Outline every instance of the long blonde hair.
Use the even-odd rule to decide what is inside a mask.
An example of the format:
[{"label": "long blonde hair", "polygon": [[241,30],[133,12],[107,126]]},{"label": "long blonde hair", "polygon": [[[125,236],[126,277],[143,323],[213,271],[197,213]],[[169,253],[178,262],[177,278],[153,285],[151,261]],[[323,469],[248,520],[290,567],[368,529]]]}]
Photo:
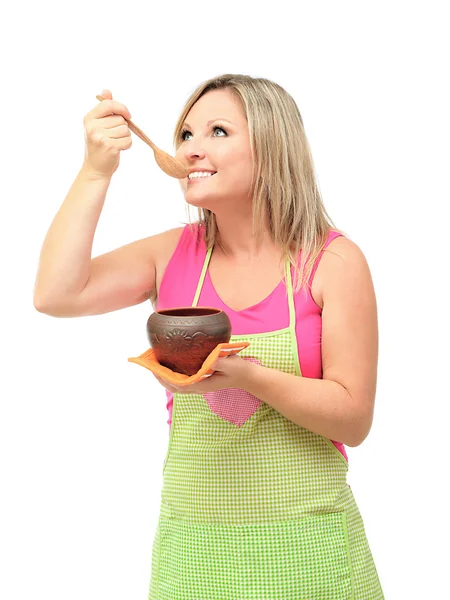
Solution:
[{"label": "long blonde hair", "polygon": [[[265,222],[268,216],[269,232],[272,240],[282,251],[282,262],[288,257],[294,268],[294,291],[306,290],[315,261],[327,240],[330,229],[345,233],[336,228],[325,208],[316,179],[311,151],[305,132],[302,118],[294,99],[278,84],[267,79],[238,74],[226,74],[206,80],[194,90],[186,102],[175,128],[173,141],[176,151],[181,143],[181,129],[189,111],[198,100],[210,90],[228,89],[241,104],[248,124],[253,162],[253,170],[251,194],[253,201],[252,229],[254,237],[259,240],[264,230]],[[215,214],[208,209],[198,208],[198,218],[196,222],[201,224],[207,248],[213,247],[219,237]],[[299,266],[298,257],[301,249],[301,260]],[[192,228],[189,210],[188,204],[188,217]]]}]

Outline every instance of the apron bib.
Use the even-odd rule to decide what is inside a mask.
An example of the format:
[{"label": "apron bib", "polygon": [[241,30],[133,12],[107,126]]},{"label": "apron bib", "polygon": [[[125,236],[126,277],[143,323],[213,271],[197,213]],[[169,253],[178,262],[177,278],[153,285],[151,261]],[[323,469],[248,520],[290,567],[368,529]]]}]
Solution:
[{"label": "apron bib", "polygon": [[[153,544],[149,600],[384,600],[383,594],[366,537],[362,520],[351,490],[346,481],[348,462],[331,441],[292,422],[265,403],[243,390],[231,388],[203,395],[176,393],[173,398],[172,423],[164,468],[159,520]],[[239,353],[239,357],[301,377],[295,328],[295,312],[290,263],[286,260],[286,278],[290,323],[287,328],[271,332],[230,337],[232,342],[248,341],[251,345]],[[213,248],[207,252],[192,306],[196,307]]]}]

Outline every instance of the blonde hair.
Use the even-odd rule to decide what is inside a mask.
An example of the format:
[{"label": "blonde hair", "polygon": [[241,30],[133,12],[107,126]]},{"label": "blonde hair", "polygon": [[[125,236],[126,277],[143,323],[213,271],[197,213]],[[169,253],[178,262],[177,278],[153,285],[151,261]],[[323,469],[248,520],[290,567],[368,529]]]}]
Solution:
[{"label": "blonde hair", "polygon": [[[325,208],[316,179],[311,151],[305,132],[302,118],[294,99],[279,85],[267,79],[238,74],[225,74],[205,81],[194,90],[188,99],[177,122],[174,133],[174,145],[176,151],[181,143],[181,129],[189,111],[196,102],[209,91],[225,89],[230,91],[241,104],[248,124],[253,165],[251,196],[253,200],[253,212],[252,227],[254,237],[259,241],[268,220],[271,239],[282,251],[282,262],[288,257],[295,274],[293,283],[294,291],[306,290],[315,261],[322,249],[332,228],[346,235],[343,231],[336,228]],[[219,237],[215,214],[208,209],[198,208],[198,221],[202,226],[204,238],[207,248],[213,247]],[[188,217],[192,229],[192,224],[188,206]],[[297,258],[301,249],[300,266]]]}]

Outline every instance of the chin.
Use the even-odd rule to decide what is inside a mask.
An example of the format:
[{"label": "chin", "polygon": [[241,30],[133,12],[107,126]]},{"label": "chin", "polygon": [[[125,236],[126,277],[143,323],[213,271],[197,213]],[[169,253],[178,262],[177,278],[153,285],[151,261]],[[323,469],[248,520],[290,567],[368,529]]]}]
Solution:
[{"label": "chin", "polygon": [[196,208],[200,208],[210,210],[212,211],[213,209],[210,202],[205,199],[200,198],[196,199],[194,198],[190,199],[185,196],[185,200],[187,204]]},{"label": "chin", "polygon": [[191,194],[189,189],[186,190],[183,190],[186,203],[196,207],[202,208],[206,208],[211,210],[210,206],[216,203],[211,195],[201,194],[195,192]]}]

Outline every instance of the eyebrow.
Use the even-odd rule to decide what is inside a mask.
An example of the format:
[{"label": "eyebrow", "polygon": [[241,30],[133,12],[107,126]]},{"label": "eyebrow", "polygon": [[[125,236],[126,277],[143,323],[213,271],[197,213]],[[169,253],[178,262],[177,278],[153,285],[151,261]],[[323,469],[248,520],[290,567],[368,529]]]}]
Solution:
[{"label": "eyebrow", "polygon": [[[226,121],[231,124],[233,124],[228,119],[220,117],[217,117],[207,122],[207,126],[210,126],[214,121],[221,120]],[[190,127],[190,125],[186,122],[184,122],[182,126]]]}]

